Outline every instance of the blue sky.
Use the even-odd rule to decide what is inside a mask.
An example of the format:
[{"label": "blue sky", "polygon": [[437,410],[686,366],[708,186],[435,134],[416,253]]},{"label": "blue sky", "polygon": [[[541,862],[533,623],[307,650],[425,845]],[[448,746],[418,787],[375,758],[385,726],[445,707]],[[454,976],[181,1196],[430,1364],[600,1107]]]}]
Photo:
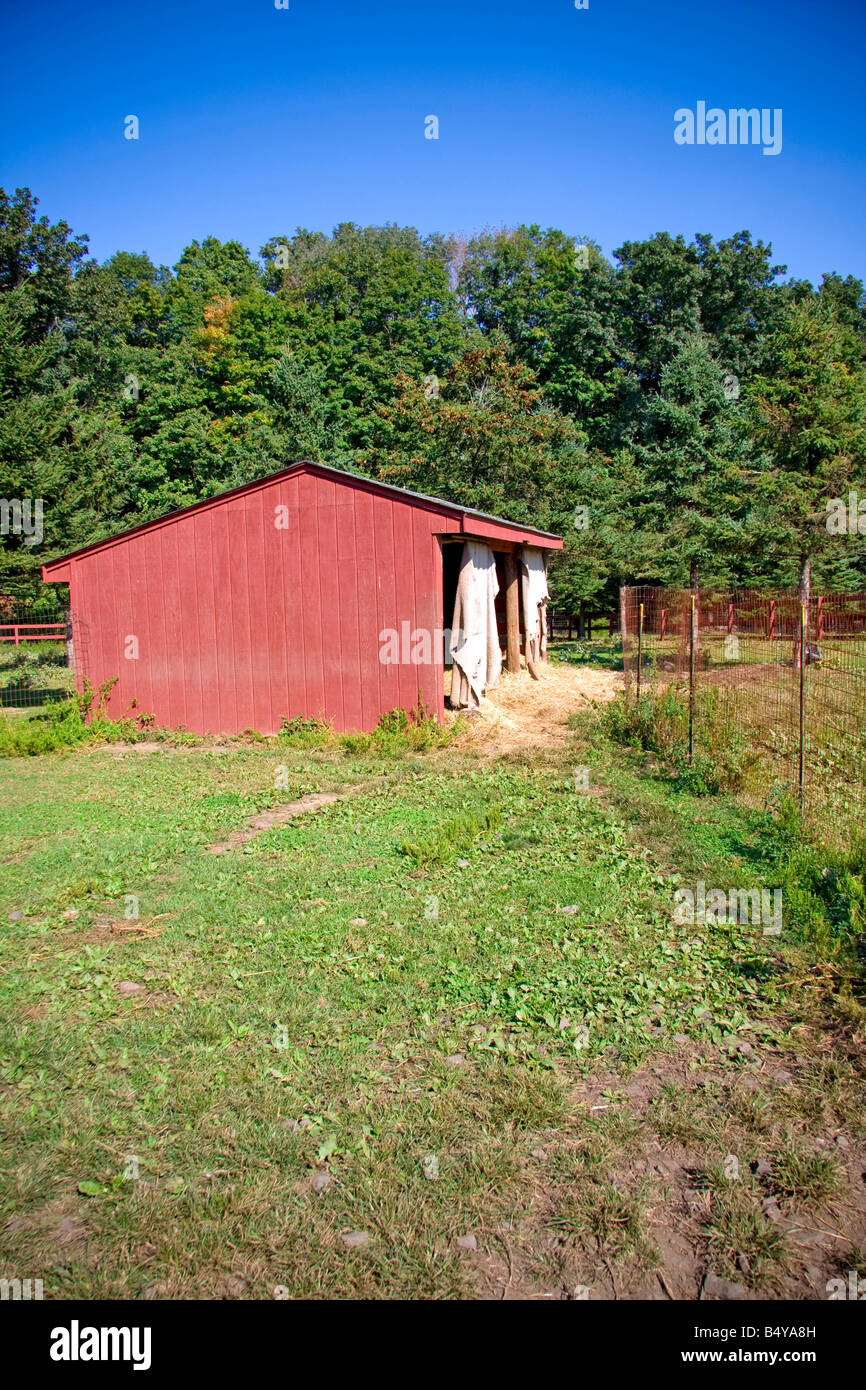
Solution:
[{"label": "blue sky", "polygon": [[[255,253],[266,240],[303,226],[328,232],[338,221],[406,223],[427,234],[533,221],[598,241],[604,252],[660,230],[725,236],[745,227],[773,245],[775,260],[817,283],[825,269],[866,277],[866,126],[863,73],[866,15],[864,0],[714,0],[590,0],[586,11],[567,0],[294,0],[278,11],[271,0],[150,0],[147,4],[4,1],[5,61],[0,106],[0,184],[30,186],[46,214],[90,235],[91,253],[101,260],[117,249],[146,250],[156,262],[172,264],[193,237],[237,238]],[[774,158],[755,146],[677,146],[673,140],[674,110],[706,105],[783,109],[783,148]],[[124,140],[124,118],[133,113],[140,120],[140,140]],[[424,118],[439,116],[439,141],[424,139]]]}]

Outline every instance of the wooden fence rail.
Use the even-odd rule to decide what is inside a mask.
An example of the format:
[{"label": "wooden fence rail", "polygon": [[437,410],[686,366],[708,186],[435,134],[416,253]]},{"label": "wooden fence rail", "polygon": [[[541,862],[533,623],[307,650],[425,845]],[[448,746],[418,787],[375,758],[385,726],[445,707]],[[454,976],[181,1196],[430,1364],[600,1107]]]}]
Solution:
[{"label": "wooden fence rail", "polygon": [[0,624],[0,642],[13,642],[16,647],[22,642],[43,640],[62,641],[66,639],[66,623],[15,623],[13,624]]}]

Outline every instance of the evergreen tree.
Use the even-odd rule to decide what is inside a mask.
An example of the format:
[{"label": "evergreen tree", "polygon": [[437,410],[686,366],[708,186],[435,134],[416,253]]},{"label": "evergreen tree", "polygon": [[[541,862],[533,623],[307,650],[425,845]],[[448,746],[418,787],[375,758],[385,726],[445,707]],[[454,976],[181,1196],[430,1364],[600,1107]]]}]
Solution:
[{"label": "evergreen tree", "polygon": [[863,489],[866,460],[866,358],[855,328],[835,316],[834,291],[794,303],[769,346],[770,369],[751,383],[748,393],[754,432],[769,458],[756,483],[755,506],[761,520],[764,547],[773,564],[777,582],[797,584],[803,601],[808,605],[814,568],[822,578],[832,575],[849,587],[860,587],[864,576],[864,539],[828,530],[828,502],[848,497],[849,490]]},{"label": "evergreen tree", "polygon": [[688,334],[661,373],[659,390],[643,400],[631,425],[631,450],[637,475],[634,505],[635,528],[628,540],[633,579],[679,586],[726,585],[736,581],[739,561],[750,542],[749,481],[756,471],[740,422],[740,405],[726,396],[724,374],[703,333]]}]

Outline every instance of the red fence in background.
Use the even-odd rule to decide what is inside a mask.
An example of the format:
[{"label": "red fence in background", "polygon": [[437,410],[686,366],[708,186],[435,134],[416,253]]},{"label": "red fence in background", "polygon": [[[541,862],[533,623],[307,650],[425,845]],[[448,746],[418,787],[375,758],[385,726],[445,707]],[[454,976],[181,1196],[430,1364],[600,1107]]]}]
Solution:
[{"label": "red fence in background", "polygon": [[13,623],[11,624],[0,624],[0,642],[13,642],[16,647],[22,642],[44,640],[61,641],[66,640],[66,623]]}]

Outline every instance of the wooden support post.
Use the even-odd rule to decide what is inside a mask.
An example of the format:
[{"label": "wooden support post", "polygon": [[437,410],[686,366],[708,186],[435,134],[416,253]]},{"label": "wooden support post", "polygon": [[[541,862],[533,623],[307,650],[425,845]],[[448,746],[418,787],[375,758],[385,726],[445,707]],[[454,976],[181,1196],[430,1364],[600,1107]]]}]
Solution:
[{"label": "wooden support post", "polygon": [[513,675],[520,672],[519,582],[519,569],[514,553],[507,553],[504,558],[504,569],[506,604],[506,670]]}]

